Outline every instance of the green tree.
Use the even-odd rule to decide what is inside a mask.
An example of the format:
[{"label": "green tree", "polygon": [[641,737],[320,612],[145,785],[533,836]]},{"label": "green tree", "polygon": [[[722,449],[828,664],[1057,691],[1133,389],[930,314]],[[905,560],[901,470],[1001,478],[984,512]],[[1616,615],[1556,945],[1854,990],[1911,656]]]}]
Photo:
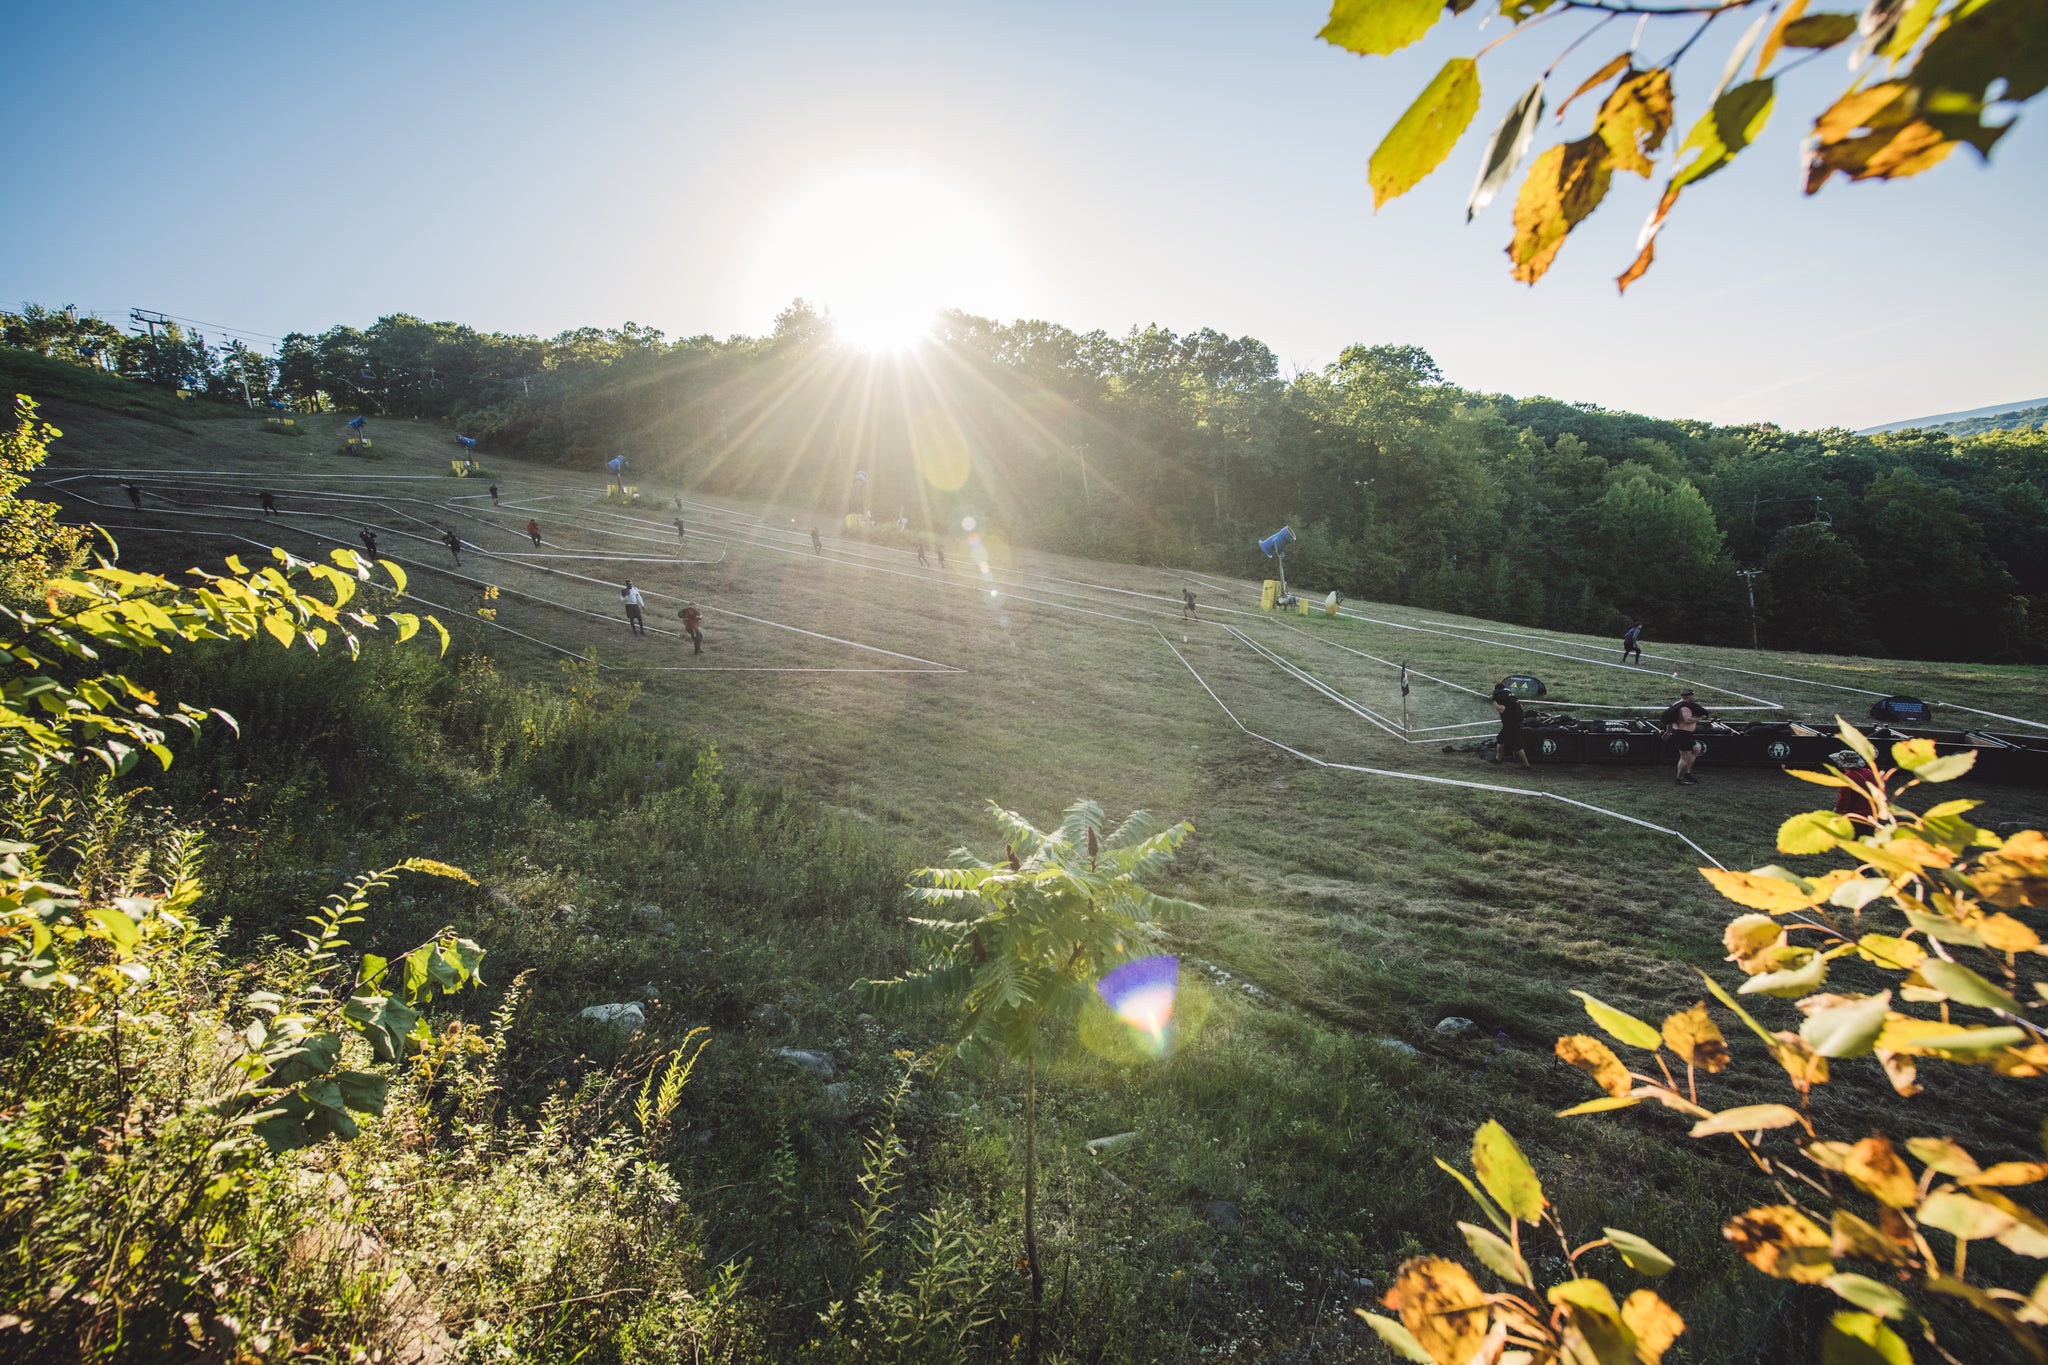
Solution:
[{"label": "green tree", "polygon": [[1873,644],[1862,602],[1868,588],[1868,569],[1861,555],[1826,523],[1810,522],[1784,528],[1774,539],[1764,565],[1766,604],[1760,607],[1767,638],[1780,647],[1848,653],[1868,652]]},{"label": "green tree", "polygon": [[912,920],[922,931],[920,968],[896,979],[857,982],[854,989],[884,1008],[933,1004],[954,1013],[959,1035],[955,1050],[965,1056],[988,1052],[1025,1062],[1024,1234],[1032,1310],[1030,1360],[1038,1361],[1043,1280],[1035,1224],[1036,1065],[1047,1044],[1046,1025],[1075,1020],[1103,973],[1158,943],[1164,925],[1199,908],[1149,891],[1142,883],[1162,874],[1193,827],[1184,822],[1159,830],[1149,812],[1135,811],[1108,833],[1102,806],[1085,798],[1068,807],[1057,830],[1042,833],[1021,817],[991,803],[991,812],[1006,844],[1002,860],[985,862],[963,848],[953,852],[951,865],[920,870],[911,892],[933,914]]},{"label": "green tree", "polygon": [[84,560],[84,530],[62,526],[57,520],[59,509],[53,504],[20,498],[16,495],[47,457],[48,443],[63,434],[55,427],[38,419],[38,404],[26,394],[15,397],[15,420],[12,430],[0,429],[0,605],[24,606],[42,599],[48,579],[70,573]]}]

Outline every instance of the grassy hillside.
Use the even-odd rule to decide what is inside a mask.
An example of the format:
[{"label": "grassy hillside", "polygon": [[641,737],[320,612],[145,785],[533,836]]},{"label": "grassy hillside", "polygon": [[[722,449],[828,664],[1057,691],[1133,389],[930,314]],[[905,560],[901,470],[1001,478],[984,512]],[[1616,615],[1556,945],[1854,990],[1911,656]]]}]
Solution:
[{"label": "grassy hillside", "polygon": [[[1403,1256],[1456,1249],[1463,1200],[1431,1158],[1461,1159],[1475,1125],[1497,1116],[1521,1139],[1577,1228],[1621,1220],[1679,1258],[1666,1292],[1690,1321],[1686,1360],[1781,1358],[1799,1351],[1823,1305],[1736,1270],[1720,1243],[1720,1217],[1770,1188],[1655,1113],[1555,1120],[1588,1086],[1550,1052],[1555,1036],[1584,1028],[1573,987],[1654,1017],[1699,998],[1695,967],[1726,973],[1719,937],[1728,910],[1697,875],[1698,848],[1734,868],[1769,862],[1777,823],[1813,803],[1812,790],[1772,772],[1703,765],[1701,786],[1680,789],[1662,768],[1495,770],[1443,743],[1491,731],[1484,687],[1507,672],[1537,672],[1558,708],[1662,708],[1683,679],[1733,718],[1861,716],[1873,693],[1910,692],[1938,703],[1944,724],[1989,724],[1963,707],[2048,723],[2048,677],[2037,670],[1649,644],[1642,669],[1620,669],[1611,642],[1359,601],[1336,620],[1257,613],[1257,584],[1016,550],[999,524],[849,535],[768,505],[686,503],[680,539],[668,488],[644,487],[641,507],[608,506],[592,479],[490,457],[484,479],[450,477],[451,431],[430,422],[373,421],[374,460],[340,452],[341,418],[304,418],[289,439],[246,417],[177,424],[89,408],[75,395],[48,404],[66,434],[37,490],[114,533],[128,562],[174,569],[272,545],[317,555],[370,527],[463,642],[434,678],[393,675],[365,695],[417,688],[419,752],[364,752],[338,711],[294,712],[289,675],[217,663],[207,676],[246,723],[242,742],[205,750],[218,816],[322,872],[408,851],[462,862],[494,890],[463,905],[476,937],[532,978],[534,1017],[558,1021],[591,1004],[659,997],[658,1041],[700,1022],[714,1029],[670,1164],[713,1263],[748,1261],[772,1359],[792,1357],[845,1283],[844,1227],[861,1134],[880,1122],[897,1048],[936,1045],[937,1021],[870,1018],[844,989],[855,976],[906,962],[913,938],[885,887],[961,842],[993,854],[988,799],[1045,823],[1077,795],[1195,823],[1173,890],[1207,907],[1179,936],[1207,1022],[1169,1062],[1140,1068],[1070,1048],[1050,1077],[1040,1140],[1059,1344],[1071,1359],[1380,1359],[1347,1311],[1376,1297]],[[907,1113],[914,1207],[959,1206],[1004,1247],[1015,1237],[1016,1077],[956,1067],[926,1085]],[[466,677],[552,687],[565,659],[590,653],[601,667],[589,687],[627,709],[606,746],[517,781],[464,713]],[[681,847],[647,814],[705,741],[773,816],[729,844]],[[620,1059],[616,1045],[542,1022],[506,1067],[572,1088]],[[269,897],[288,878],[222,840],[223,910],[248,934],[286,922]],[[1976,1080],[1945,1078],[1986,1161],[2031,1151],[2031,1118],[1972,1098]],[[1387,733],[1306,686],[1247,643],[1263,645],[1383,716],[1402,716],[1396,667],[1414,670],[1405,736]],[[1877,1119],[1896,1101],[1867,1063],[1821,1099],[1832,1115]],[[2039,826],[2048,792],[1983,786],[1981,824]],[[852,1091],[831,1096],[770,1050],[827,1050]],[[650,635],[628,634],[617,593],[627,575],[648,594]],[[706,652],[692,655],[674,619],[685,600],[705,611]],[[1770,1075],[1735,1073],[1723,1099],[1777,1098]],[[780,866],[762,850],[801,826],[801,856]],[[1131,1130],[1136,1142],[1098,1157],[1084,1143]],[[1303,752],[1375,772],[1312,765],[1247,731]],[[467,545],[459,566],[437,537],[451,525]],[[837,855],[853,870],[842,886],[817,875]],[[942,547],[948,567],[918,563],[917,541]],[[1182,587],[1197,591],[1199,621],[1181,621]]]}]

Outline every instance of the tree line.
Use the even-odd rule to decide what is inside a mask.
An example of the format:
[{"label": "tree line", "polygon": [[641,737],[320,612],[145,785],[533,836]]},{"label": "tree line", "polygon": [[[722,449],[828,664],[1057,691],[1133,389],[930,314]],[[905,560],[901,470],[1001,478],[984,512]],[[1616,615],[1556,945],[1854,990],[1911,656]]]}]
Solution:
[{"label": "tree line", "polygon": [[[1989,661],[2048,659],[2048,434],[2038,431],[1852,433],[1662,419],[1551,399],[1480,393],[1452,383],[1419,347],[1353,346],[1319,370],[1284,377],[1271,350],[1254,338],[1143,327],[1121,335],[946,314],[926,347],[902,356],[870,356],[836,344],[829,316],[797,300],[764,337],[667,339],[652,328],[581,329],[544,340],[401,316],[285,338],[277,356],[167,355],[178,342],[160,336],[105,340],[123,373],[154,384],[196,377],[202,395],[242,403],[245,378],[258,402],[454,421],[490,449],[592,469],[623,453],[640,474],[678,480],[705,493],[773,498],[836,519],[862,489],[881,520],[903,511],[933,535],[955,528],[964,513],[1014,541],[1132,561],[1253,575],[1268,571],[1253,542],[1287,523],[1301,537],[1287,557],[1293,585],[1549,628],[1615,633],[1640,618],[1654,639]],[[6,342],[94,364],[83,322],[66,333],[58,310],[0,316]]]}]

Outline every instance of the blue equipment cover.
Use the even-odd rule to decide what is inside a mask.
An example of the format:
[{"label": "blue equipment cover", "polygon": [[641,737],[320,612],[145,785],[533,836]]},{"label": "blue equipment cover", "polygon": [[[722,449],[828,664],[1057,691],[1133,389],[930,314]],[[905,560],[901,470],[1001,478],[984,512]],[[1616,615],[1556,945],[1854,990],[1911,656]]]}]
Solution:
[{"label": "blue equipment cover", "polygon": [[1289,544],[1298,539],[1289,526],[1283,526],[1279,531],[1257,543],[1263,554],[1270,558],[1278,554]]}]

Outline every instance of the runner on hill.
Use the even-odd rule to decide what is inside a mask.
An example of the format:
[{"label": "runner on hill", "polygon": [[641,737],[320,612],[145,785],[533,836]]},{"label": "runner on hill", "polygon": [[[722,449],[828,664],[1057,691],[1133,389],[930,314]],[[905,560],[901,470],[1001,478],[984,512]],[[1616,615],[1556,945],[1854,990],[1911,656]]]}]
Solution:
[{"label": "runner on hill", "polygon": [[362,543],[368,556],[373,559],[378,557],[377,537],[369,528],[365,527],[359,530],[359,539]]},{"label": "runner on hill", "polygon": [[499,506],[499,490],[496,484],[489,485],[488,491],[492,500],[494,507]]},{"label": "runner on hill", "polygon": [[136,483],[127,483],[122,486],[135,510],[142,510],[143,506],[142,497],[142,488]]},{"label": "runner on hill", "polygon": [[674,521],[674,525],[678,535],[679,542],[686,542],[686,534],[685,523],[680,515]]},{"label": "runner on hill", "polygon": [[1865,760],[1853,750],[1844,749],[1831,754],[1828,759],[1856,787],[1838,789],[1834,807],[1836,813],[1846,816],[1854,823],[1860,823],[1875,826],[1876,820],[1870,793],[1877,785],[1877,777]]},{"label": "runner on hill", "polygon": [[642,636],[646,634],[643,616],[644,600],[639,590],[635,588],[631,580],[627,578],[620,592],[629,626],[634,634]]},{"label": "runner on hill", "polygon": [[810,538],[814,548],[814,553],[822,555],[822,539],[818,529],[815,524],[810,530]]},{"label": "runner on hill", "polygon": [[539,548],[542,544],[542,534],[536,520],[530,518],[525,528],[535,548]]},{"label": "runner on hill", "polygon": [[451,528],[445,531],[442,540],[450,549],[457,567],[461,564],[460,554],[464,543],[456,532]]},{"label": "runner on hill", "polygon": [[1643,627],[1640,621],[1631,624],[1622,637],[1622,653],[1621,662],[1627,663],[1632,654],[1639,664],[1641,657],[1639,638]]},{"label": "runner on hill", "polygon": [[1196,619],[1196,598],[1190,587],[1184,586],[1182,595],[1184,610],[1184,619]]},{"label": "runner on hill", "polygon": [[1507,754],[1514,753],[1525,768],[1531,766],[1523,741],[1521,730],[1524,714],[1519,701],[1514,694],[1503,687],[1496,687],[1490,700],[1501,719],[1501,728],[1496,739],[1494,763],[1503,763]]},{"label": "runner on hill", "polygon": [[701,626],[701,616],[696,604],[692,602],[687,604],[680,610],[679,615],[686,633],[693,642],[693,654],[701,654],[703,641]]},{"label": "runner on hill", "polygon": [[274,494],[266,490],[259,493],[260,506],[265,516],[275,516],[279,514]]},{"label": "runner on hill", "polygon": [[1679,701],[1665,711],[1660,718],[1665,733],[1677,751],[1676,780],[1677,785],[1697,785],[1697,779],[1692,776],[1692,770],[1704,747],[1695,734],[1697,723],[1710,717],[1708,709],[1695,701],[1692,689],[1682,689]]},{"label": "runner on hill", "polygon": [[946,559],[944,553],[942,541],[934,541],[934,549],[937,559],[937,565],[943,572],[946,568]]},{"label": "runner on hill", "polygon": [[929,567],[930,562],[927,556],[926,546],[924,542],[920,540],[917,544],[916,550],[917,556],[917,560],[920,566]]}]

